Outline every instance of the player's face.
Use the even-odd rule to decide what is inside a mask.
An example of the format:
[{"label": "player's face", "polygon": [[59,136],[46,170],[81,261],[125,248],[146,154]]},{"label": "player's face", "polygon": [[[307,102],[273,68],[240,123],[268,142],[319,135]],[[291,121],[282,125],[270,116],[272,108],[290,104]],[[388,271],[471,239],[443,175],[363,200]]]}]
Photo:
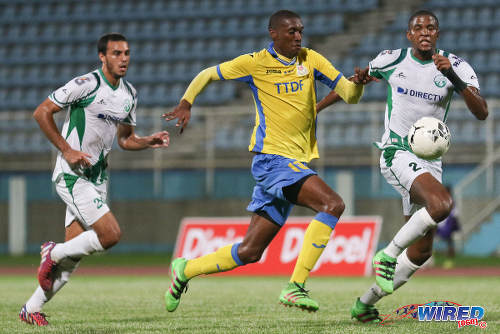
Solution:
[{"label": "player's face", "polygon": [[125,76],[127,71],[130,59],[130,50],[127,41],[109,41],[107,45],[106,55],[101,53],[98,55],[109,73],[115,78],[120,78]]},{"label": "player's face", "polygon": [[410,23],[410,26],[407,32],[407,39],[411,42],[413,49],[417,50],[421,52],[431,52],[435,49],[437,41],[439,34],[438,24],[436,20],[433,16],[427,15],[416,16]]},{"label": "player's face", "polygon": [[288,18],[286,19],[282,19],[279,25],[276,29],[270,29],[270,33],[271,37],[274,42],[274,47],[277,52],[289,58],[293,58],[298,54],[301,49],[302,34],[304,27],[300,18]]}]

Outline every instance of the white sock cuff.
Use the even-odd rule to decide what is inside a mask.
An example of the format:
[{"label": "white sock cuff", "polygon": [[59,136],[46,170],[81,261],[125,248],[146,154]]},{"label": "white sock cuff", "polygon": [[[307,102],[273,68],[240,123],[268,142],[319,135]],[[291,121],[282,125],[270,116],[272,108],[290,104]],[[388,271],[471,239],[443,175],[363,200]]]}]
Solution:
[{"label": "white sock cuff", "polygon": [[97,235],[95,231],[94,230],[90,230],[86,232],[83,233],[89,233],[88,239],[90,243],[90,244],[95,251],[99,251],[102,252],[105,250],[101,244]]},{"label": "white sock cuff", "polygon": [[422,208],[415,212],[415,214],[417,214],[420,221],[428,228],[432,228],[437,226],[437,224],[427,211],[425,207]]},{"label": "white sock cuff", "polygon": [[407,249],[406,249],[398,256],[397,261],[398,265],[403,265],[414,271],[418,270],[420,267],[411,261],[408,257],[407,253]]}]

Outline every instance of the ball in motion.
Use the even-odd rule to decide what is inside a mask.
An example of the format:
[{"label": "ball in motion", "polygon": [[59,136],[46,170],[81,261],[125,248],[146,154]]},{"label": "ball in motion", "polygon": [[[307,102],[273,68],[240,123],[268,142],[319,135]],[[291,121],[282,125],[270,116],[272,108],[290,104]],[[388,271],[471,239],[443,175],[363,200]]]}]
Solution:
[{"label": "ball in motion", "polygon": [[430,160],[436,159],[440,157],[445,153],[446,153],[450,145],[450,141],[451,137],[449,129],[445,123],[433,117],[422,117],[413,124],[409,131],[408,138],[408,142],[413,152],[419,157],[423,159]]}]

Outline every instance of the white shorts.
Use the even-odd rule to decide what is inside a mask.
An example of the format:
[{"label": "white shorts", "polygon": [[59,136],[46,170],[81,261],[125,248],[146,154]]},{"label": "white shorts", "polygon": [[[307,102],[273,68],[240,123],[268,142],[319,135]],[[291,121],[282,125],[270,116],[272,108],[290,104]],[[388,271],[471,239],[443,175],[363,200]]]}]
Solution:
[{"label": "white shorts", "polygon": [[403,212],[404,216],[410,216],[419,206],[416,205],[410,202],[410,189],[416,177],[424,173],[428,172],[442,184],[442,161],[430,161],[419,158],[414,154],[408,151],[401,150],[397,150],[392,161],[392,165],[390,167],[386,165],[386,162],[383,154],[381,154],[380,163],[381,172],[389,184],[393,186],[402,196]]},{"label": "white shorts", "polygon": [[107,191],[107,182],[100,185],[96,185],[82,178],[77,178],[73,184],[72,180],[65,180],[64,177],[60,177],[55,183],[57,193],[66,204],[67,205],[65,223],[65,227],[68,227],[74,220],[78,220],[86,230],[91,229],[91,225],[101,218],[105,214],[110,211],[106,203]]}]

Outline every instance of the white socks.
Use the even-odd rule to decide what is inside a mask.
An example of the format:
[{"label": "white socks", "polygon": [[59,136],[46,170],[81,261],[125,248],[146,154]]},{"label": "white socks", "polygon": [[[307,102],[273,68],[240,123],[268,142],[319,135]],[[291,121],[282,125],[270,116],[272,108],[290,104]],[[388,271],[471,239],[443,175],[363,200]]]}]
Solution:
[{"label": "white socks", "polygon": [[[394,291],[406,283],[409,279],[420,267],[410,261],[407,255],[406,249],[397,259],[397,263],[394,276]],[[380,300],[380,299],[388,294],[381,289],[375,282],[365,293],[360,299],[365,304],[373,305]]]},{"label": "white socks", "polygon": [[65,285],[73,271],[77,268],[80,262],[80,259],[76,259],[64,258],[58,265],[56,270],[54,283],[51,291],[45,292],[39,285],[33,294],[30,298],[26,303],[26,308],[29,313],[37,312],[41,311],[44,304],[48,301]]},{"label": "white socks", "polygon": [[63,243],[59,243],[53,248],[51,252],[51,256],[52,260],[58,263],[63,259],[68,257],[73,258],[80,258],[84,256],[89,255],[97,251],[105,251],[101,244],[99,240],[97,235],[94,230],[90,230],[82,233],[76,237],[70,240]]},{"label": "white socks", "polygon": [[[425,208],[421,208],[412,215],[408,221],[397,233],[388,246],[384,249],[384,253],[392,257],[397,258],[397,263],[394,275],[394,291],[406,283],[414,272],[421,267],[409,261],[406,249],[416,240],[425,235],[429,230],[437,225]],[[387,295],[375,282],[365,293],[360,299],[363,303],[371,305],[375,304],[378,300]]]},{"label": "white socks", "polygon": [[438,225],[429,214],[425,208],[421,208],[413,214],[409,220],[397,233],[393,239],[384,250],[384,253],[394,258],[396,258],[409,246],[417,239],[424,236],[428,230]]},{"label": "white socks", "polygon": [[82,257],[93,253],[97,251],[104,251],[104,250],[94,230],[90,230],[82,233],[70,240],[63,243],[59,243],[51,250],[51,258],[58,264],[56,269],[54,282],[52,290],[45,292],[39,285],[26,304],[27,311],[31,313],[36,312],[40,312],[44,304],[48,301],[65,285],[73,271],[76,269]]}]

